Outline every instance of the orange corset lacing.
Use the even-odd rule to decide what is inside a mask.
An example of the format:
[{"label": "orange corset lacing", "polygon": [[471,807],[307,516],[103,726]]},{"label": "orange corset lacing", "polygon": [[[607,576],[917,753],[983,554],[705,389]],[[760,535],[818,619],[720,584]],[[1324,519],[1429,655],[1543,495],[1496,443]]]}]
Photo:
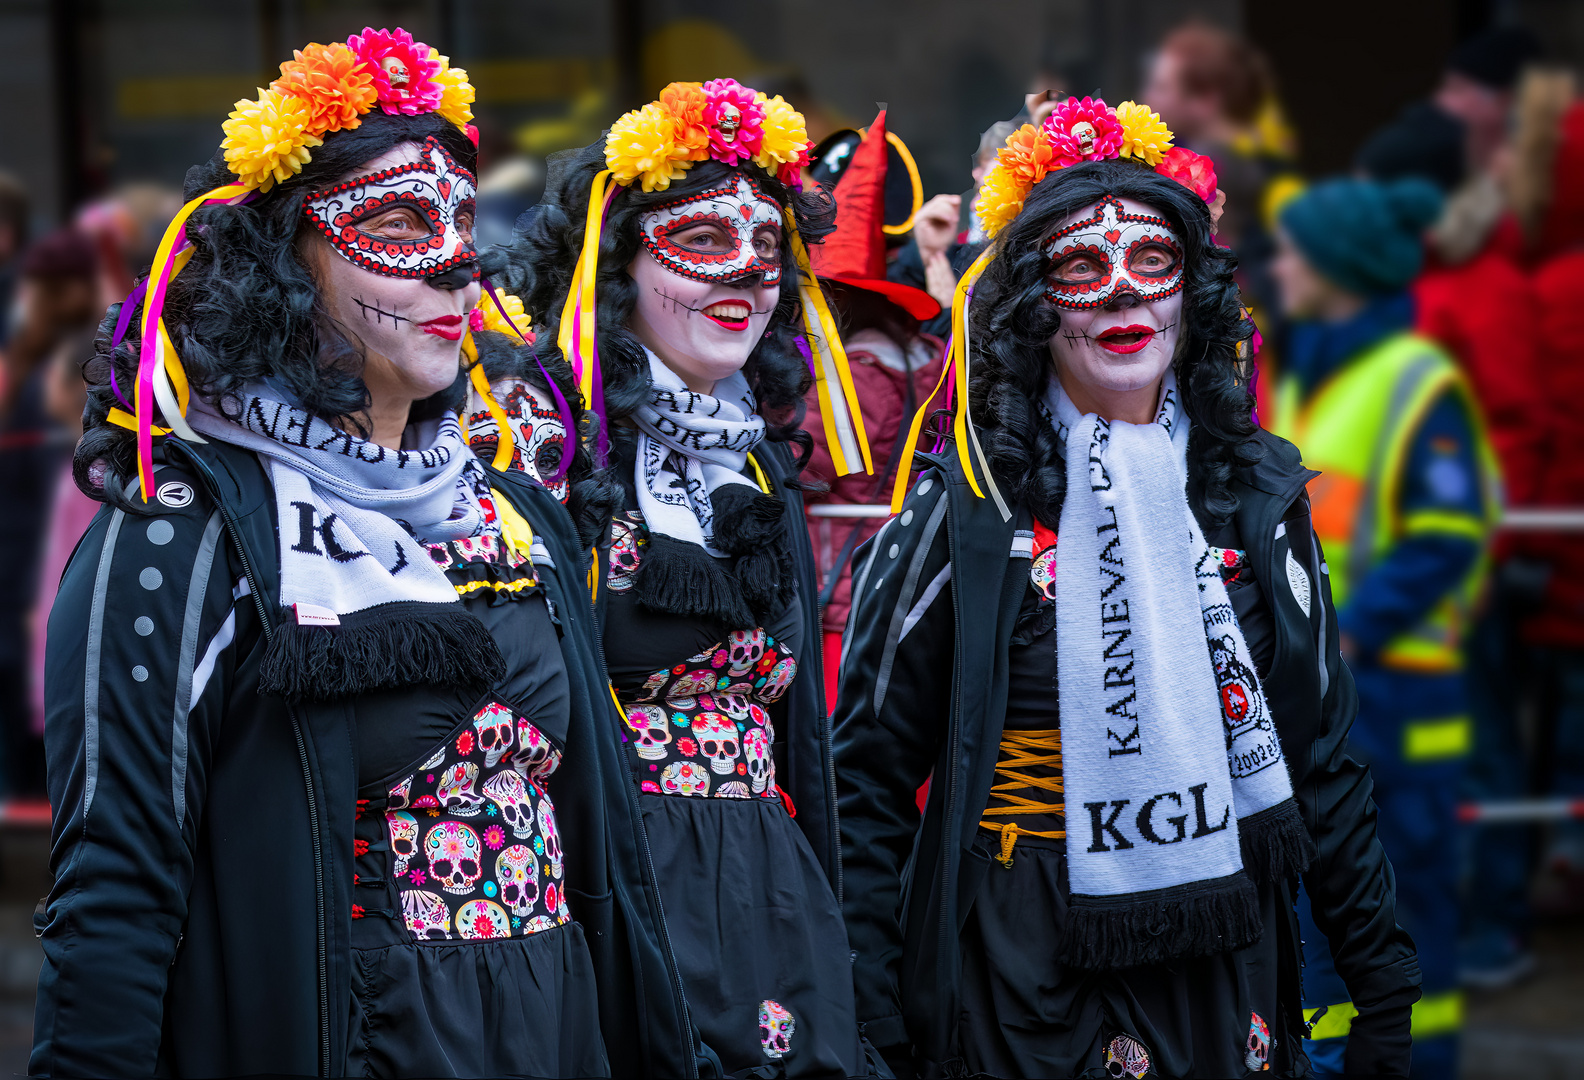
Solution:
[{"label": "orange corset lacing", "polygon": [[[1031,824],[1064,824],[1064,795],[1060,729],[1044,730],[1010,730],[1004,732],[995,771],[999,780],[991,788],[991,805],[984,810],[980,827],[999,833],[1002,847],[996,859],[1009,869],[1012,864],[1012,852],[1019,835],[1058,840],[1065,840],[1065,828],[1045,829],[1032,828]],[[1054,822],[1029,822],[1025,819],[1053,814]],[[1056,801],[1041,801],[1047,792],[1056,797]],[[992,818],[1012,818],[1026,820],[996,821]]]}]

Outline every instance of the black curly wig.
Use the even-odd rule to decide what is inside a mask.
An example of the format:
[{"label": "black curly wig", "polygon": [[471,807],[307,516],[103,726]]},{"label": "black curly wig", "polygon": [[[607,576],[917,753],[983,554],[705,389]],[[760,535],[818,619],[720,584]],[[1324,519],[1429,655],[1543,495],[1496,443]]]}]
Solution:
[{"label": "black curly wig", "polygon": [[[326,310],[297,240],[314,229],[301,210],[308,195],[400,144],[435,138],[463,168],[473,170],[477,151],[462,130],[436,115],[402,116],[374,110],[356,128],[329,135],[300,173],[245,206],[210,205],[195,212],[186,229],[196,251],[188,265],[169,285],[163,317],[194,393],[217,403],[249,383],[270,378],[311,414],[355,430],[371,399],[361,377],[364,357],[354,338],[340,330]],[[134,433],[108,423],[107,414],[117,403],[110,372],[125,395],[134,387],[141,341],[135,318],[125,338],[112,350],[109,342],[121,305],[113,305],[102,322],[93,357],[83,366],[88,395],[84,416],[85,433],[74,458],[74,478],[87,495],[129,510],[142,511],[141,501],[128,498],[125,487],[136,472]],[[220,151],[207,163],[188,170],[183,197],[189,199],[235,180]],[[487,347],[487,372],[512,372],[542,383],[535,365],[515,356],[505,340]],[[459,381],[446,391],[414,406],[414,420],[460,405],[467,385],[459,372]],[[576,394],[568,370],[546,362],[569,398]]]},{"label": "black curly wig", "polygon": [[1066,484],[1061,445],[1037,406],[1055,366],[1048,344],[1060,325],[1060,311],[1045,297],[1049,267],[1043,244],[1065,218],[1112,195],[1148,204],[1167,216],[1182,241],[1184,263],[1183,326],[1174,363],[1185,409],[1193,421],[1189,450],[1189,498],[1210,522],[1225,521],[1239,505],[1230,487],[1233,468],[1260,460],[1247,366],[1238,359],[1239,345],[1253,335],[1253,324],[1246,320],[1233,277],[1237,257],[1213,242],[1209,209],[1190,189],[1130,160],[1086,162],[1050,174],[1031,190],[1022,210],[995,240],[995,256],[976,283],[969,317],[974,350],[968,393],[983,448],[997,482],[1044,523],[1058,522]]},{"label": "black curly wig", "polygon": [[[631,414],[646,397],[650,369],[639,340],[629,327],[638,292],[626,269],[642,248],[638,217],[660,205],[709,190],[739,171],[748,174],[764,193],[784,208],[791,207],[804,243],[818,243],[835,228],[835,204],[822,191],[798,192],[750,162],[734,168],[710,160],[697,163],[664,191],[645,192],[635,184],[616,194],[601,232],[597,285],[597,336],[607,415],[612,424]],[[513,243],[484,253],[481,266],[494,283],[521,297],[539,331],[540,357],[559,356],[555,343],[561,315],[582,245],[592,180],[606,165],[603,138],[588,147],[553,157],[543,202],[520,218]],[[808,362],[795,341],[802,333],[801,304],[795,284],[800,276],[789,244],[782,244],[783,288],[766,333],[748,359],[744,372],[767,424],[767,438],[798,445],[802,465],[812,448],[812,439],[798,428],[803,415],[803,396],[812,382]]]}]

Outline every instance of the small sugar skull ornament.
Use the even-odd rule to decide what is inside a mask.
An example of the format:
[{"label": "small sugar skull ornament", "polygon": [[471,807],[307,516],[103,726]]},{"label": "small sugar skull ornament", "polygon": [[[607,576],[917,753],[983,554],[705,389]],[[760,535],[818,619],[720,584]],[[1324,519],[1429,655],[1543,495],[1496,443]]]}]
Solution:
[{"label": "small sugar skull ornament", "polygon": [[702,765],[689,761],[681,761],[668,764],[661,774],[660,787],[663,793],[672,795],[695,796],[707,794],[710,785],[709,772]]},{"label": "small sugar skull ornament", "polygon": [[774,766],[769,738],[763,729],[755,727],[747,730],[742,736],[744,758],[753,794],[762,794],[773,781],[774,773]]},{"label": "small sugar skull ornament", "polygon": [[419,890],[410,890],[402,893],[402,905],[405,924],[414,937],[419,940],[442,940],[451,938],[451,918],[448,906],[444,899],[435,893]]},{"label": "small sugar skull ornament", "polygon": [[737,780],[732,780],[721,784],[714,792],[714,797],[721,798],[731,798],[744,799],[751,798],[751,794],[747,784]]},{"label": "small sugar skull ornament", "polygon": [[736,762],[741,753],[741,737],[736,725],[724,714],[706,711],[693,719],[691,729],[703,753],[709,760],[710,769],[716,774],[727,775],[734,772]]},{"label": "small sugar skull ornament", "polygon": [[626,710],[628,724],[636,739],[636,752],[640,758],[653,761],[663,760],[667,754],[666,748],[673,738],[665,711],[657,706],[633,705]]},{"label": "small sugar skull ornament", "polygon": [[393,874],[400,876],[406,873],[410,862],[417,852],[419,832],[419,824],[413,815],[405,811],[393,811],[386,814],[391,850],[394,860]]},{"label": "small sugar skull ornament", "polygon": [[738,678],[748,672],[764,652],[766,639],[765,631],[761,628],[750,630],[740,630],[731,632],[725,642],[728,655],[728,674]]},{"label": "small sugar skull ornament", "polygon": [[700,668],[688,672],[678,679],[667,696],[672,699],[679,697],[696,695],[715,689],[717,678],[716,672],[710,668]]},{"label": "small sugar skull ornament", "polygon": [[1268,1071],[1270,1067],[1270,1058],[1273,1042],[1266,1022],[1256,1013],[1251,1013],[1251,1023],[1246,1046],[1245,1065],[1248,1070],[1254,1072]]},{"label": "small sugar skull ornament", "polygon": [[486,900],[476,900],[463,904],[458,910],[456,916],[457,937],[467,940],[502,938],[511,936],[510,922],[504,910],[496,903]]},{"label": "small sugar skull ornament", "polygon": [[517,752],[513,759],[514,766],[526,776],[548,777],[559,766],[560,752],[556,750],[553,743],[532,723],[525,717],[517,717]]},{"label": "small sugar skull ornament", "polygon": [[432,876],[444,891],[458,896],[470,893],[482,875],[482,848],[478,834],[466,824],[453,821],[443,821],[432,828],[426,836],[424,845]]},{"label": "small sugar skull ornament", "polygon": [[539,898],[540,892],[537,859],[534,852],[525,845],[512,845],[501,852],[497,857],[495,865],[495,874],[501,897],[512,914],[520,917],[528,915]]},{"label": "small sugar skull ornament", "polygon": [[563,853],[553,807],[547,797],[541,799],[537,805],[537,819],[545,847],[545,856],[550,859],[553,877],[560,879],[563,874]]},{"label": "small sugar skull ornament", "polygon": [[507,768],[498,772],[484,783],[484,795],[499,807],[503,821],[510,827],[517,838],[522,839],[531,837],[534,823],[534,811],[523,776],[514,769]]},{"label": "small sugar skull ornament", "polygon": [[510,709],[497,702],[491,702],[478,712],[473,721],[478,747],[486,753],[485,768],[494,768],[512,747],[514,739],[514,717]]},{"label": "small sugar skull ornament", "polygon": [[1115,1080],[1141,1080],[1150,1069],[1149,1053],[1142,1043],[1128,1035],[1120,1034],[1109,1040],[1104,1055],[1107,1074]]},{"label": "small sugar skull ornament", "polygon": [[461,761],[453,764],[445,770],[437,788],[437,793],[445,810],[459,817],[472,817],[480,814],[485,800],[473,790],[479,776],[479,767],[475,762]]},{"label": "small sugar skull ornament", "polygon": [[794,1016],[778,1002],[768,999],[761,1002],[759,1010],[759,1021],[762,1050],[769,1059],[776,1060],[785,1057],[791,1050],[791,1042],[795,1033],[796,1023]]}]

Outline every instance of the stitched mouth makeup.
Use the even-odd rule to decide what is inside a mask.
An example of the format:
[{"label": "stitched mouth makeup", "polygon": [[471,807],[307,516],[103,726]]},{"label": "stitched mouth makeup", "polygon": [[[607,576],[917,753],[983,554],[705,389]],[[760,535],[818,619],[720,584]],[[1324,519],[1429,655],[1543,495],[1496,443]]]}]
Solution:
[{"label": "stitched mouth makeup", "polygon": [[457,341],[461,338],[465,325],[465,320],[459,315],[446,315],[423,322],[417,324],[424,333],[432,334],[448,341]]}]

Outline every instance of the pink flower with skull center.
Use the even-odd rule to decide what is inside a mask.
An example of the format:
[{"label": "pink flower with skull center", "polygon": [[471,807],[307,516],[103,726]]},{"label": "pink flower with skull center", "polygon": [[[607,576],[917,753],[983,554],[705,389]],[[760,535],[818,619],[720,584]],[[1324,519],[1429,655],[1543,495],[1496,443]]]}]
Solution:
[{"label": "pink flower with skull center", "polygon": [[1064,168],[1088,160],[1101,160],[1119,157],[1124,132],[1114,113],[1101,98],[1067,98],[1059,103],[1041,127],[1055,154],[1053,167]]},{"label": "pink flower with skull center", "polygon": [[417,41],[405,30],[376,30],[366,27],[362,34],[351,36],[346,43],[370,68],[378,100],[386,113],[413,115],[435,111],[441,103],[443,88],[437,78],[441,69],[439,58],[430,59],[430,47]]},{"label": "pink flower with skull center", "polygon": [[702,119],[709,133],[711,157],[725,164],[734,166],[740,161],[758,154],[762,145],[764,109],[754,92],[732,79],[716,79],[704,84],[703,89],[707,102]]}]

